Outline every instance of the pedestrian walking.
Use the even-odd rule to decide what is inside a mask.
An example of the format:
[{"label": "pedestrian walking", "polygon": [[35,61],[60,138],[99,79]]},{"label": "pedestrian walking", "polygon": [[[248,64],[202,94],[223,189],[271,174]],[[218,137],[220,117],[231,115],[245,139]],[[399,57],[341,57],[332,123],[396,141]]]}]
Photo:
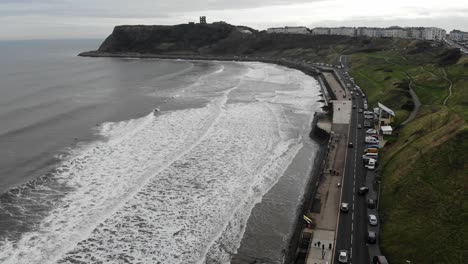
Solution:
[{"label": "pedestrian walking", "polygon": [[331,250],[332,246],[331,242],[330,244],[329,242],[329,250]]}]

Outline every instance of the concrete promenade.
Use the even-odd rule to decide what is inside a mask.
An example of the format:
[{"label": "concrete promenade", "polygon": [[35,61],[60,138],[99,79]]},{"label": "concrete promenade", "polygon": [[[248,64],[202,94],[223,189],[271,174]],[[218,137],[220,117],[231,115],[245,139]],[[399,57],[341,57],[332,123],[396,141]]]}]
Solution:
[{"label": "concrete promenade", "polygon": [[307,215],[315,222],[315,228],[304,231],[312,234],[306,260],[306,264],[321,264],[332,263],[335,243],[336,231],[339,215],[339,210],[341,198],[341,189],[338,185],[343,179],[348,142],[348,133],[352,108],[352,103],[349,94],[332,73],[324,72],[325,79],[338,100],[331,101],[333,108],[333,114],[331,126],[332,131],[328,145],[328,149],[327,154],[322,164],[320,175],[319,185],[310,209]]}]

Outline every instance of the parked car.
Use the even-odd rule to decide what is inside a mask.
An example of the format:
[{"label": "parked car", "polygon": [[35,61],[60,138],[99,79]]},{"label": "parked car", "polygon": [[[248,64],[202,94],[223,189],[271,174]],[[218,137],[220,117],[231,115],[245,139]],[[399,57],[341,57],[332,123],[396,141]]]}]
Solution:
[{"label": "parked car", "polygon": [[365,139],[365,143],[379,144],[379,141],[373,137],[366,136]]},{"label": "parked car", "polygon": [[370,144],[365,147],[370,148],[375,148],[379,149],[381,147],[377,144]]},{"label": "parked car", "polygon": [[368,231],[367,234],[367,243],[372,244],[376,244],[377,240],[377,235],[375,231]]},{"label": "parked car", "polygon": [[378,153],[378,148],[373,148],[369,147],[365,149],[364,152],[365,153]]},{"label": "parked car", "polygon": [[369,224],[372,226],[377,226],[378,223],[377,218],[375,215],[371,214],[369,215],[368,216]]},{"label": "parked car", "polygon": [[338,258],[338,262],[341,263],[347,263],[348,261],[348,252],[345,250],[340,250],[339,253]]},{"label": "parked car", "polygon": [[377,131],[374,129],[367,129],[366,132],[366,134],[377,134]]},{"label": "parked car", "polygon": [[364,121],[364,127],[367,128],[371,128],[372,126],[371,122],[367,121]]},{"label": "parked car", "polygon": [[362,195],[367,193],[369,190],[370,189],[366,186],[362,186],[364,187],[360,187],[358,191],[358,194]]},{"label": "parked car", "polygon": [[376,201],[373,199],[368,199],[367,202],[367,207],[370,209],[375,209],[376,207]]},{"label": "parked car", "polygon": [[347,203],[342,203],[340,209],[342,212],[348,212],[349,210],[349,204]]},{"label": "parked car", "polygon": [[364,166],[369,170],[374,170],[376,166],[376,159],[370,158],[369,159],[366,165]]}]

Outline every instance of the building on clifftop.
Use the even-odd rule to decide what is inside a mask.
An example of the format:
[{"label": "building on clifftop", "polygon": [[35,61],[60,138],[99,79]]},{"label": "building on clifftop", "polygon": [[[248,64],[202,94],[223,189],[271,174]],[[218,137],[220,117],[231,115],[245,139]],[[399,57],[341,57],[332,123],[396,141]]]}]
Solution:
[{"label": "building on clifftop", "polygon": [[307,27],[293,27],[285,26],[287,27],[269,28],[267,29],[267,33],[273,33],[290,34],[308,34],[310,33]]},{"label": "building on clifftop", "polygon": [[206,16],[200,16],[200,24],[206,24]]}]

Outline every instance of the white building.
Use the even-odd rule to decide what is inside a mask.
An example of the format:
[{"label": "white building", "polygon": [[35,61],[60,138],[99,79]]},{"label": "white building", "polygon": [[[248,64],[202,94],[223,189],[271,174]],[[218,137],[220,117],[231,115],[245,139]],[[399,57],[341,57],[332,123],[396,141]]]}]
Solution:
[{"label": "white building", "polygon": [[395,115],[394,111],[384,105],[379,102],[378,105],[379,114],[378,112],[379,120],[378,124],[379,128],[382,126],[386,126],[393,122],[393,117],[394,119]]},{"label": "white building", "polygon": [[[428,40],[432,40],[441,41],[445,39],[446,33],[444,29],[433,27],[426,28],[422,27],[412,27],[402,28],[397,26],[393,26],[388,28],[362,27],[355,28],[351,27],[345,27],[331,28],[321,27],[312,29],[312,35],[336,35],[355,36],[378,37],[401,38],[421,39]],[[458,37],[461,35],[456,33],[455,32],[454,36]],[[468,35],[465,36],[468,38]]]},{"label": "white building", "polygon": [[392,127],[390,126],[381,126],[380,129],[380,133],[384,135],[392,135],[393,131]]},{"label": "white building", "polygon": [[449,35],[450,39],[457,41],[468,41],[468,32],[464,32],[459,30],[452,30]]},{"label": "white building", "polygon": [[312,34],[315,35],[330,35],[330,28],[327,28],[320,27],[312,29]]},{"label": "white building", "polygon": [[267,29],[267,33],[273,33],[290,34],[308,34],[310,33],[308,29],[305,27],[290,27],[286,26],[286,27],[273,28],[269,28]]},{"label": "white building", "polygon": [[384,29],[384,35],[385,37],[398,38],[408,38],[408,32],[407,30],[400,27],[394,26],[387,28]]},{"label": "white building", "polygon": [[422,39],[424,28],[422,27],[412,27],[410,28],[406,28],[406,29],[408,32],[408,37],[414,39]]},{"label": "white building", "polygon": [[440,28],[432,27],[427,27],[429,28],[424,28],[422,36],[422,39],[427,40],[436,40],[441,41],[445,39],[446,37],[446,31]]},{"label": "white building", "polygon": [[357,36],[376,37],[381,37],[383,36],[383,32],[384,30],[380,28],[373,28],[363,27],[359,27],[358,29],[357,27],[356,34]]},{"label": "white building", "polygon": [[269,28],[267,29],[267,33],[285,33],[285,29],[281,27],[277,27],[279,28]]},{"label": "white building", "polygon": [[353,37],[356,36],[356,28],[350,27],[340,27],[338,28],[330,28],[330,35],[340,35],[349,36]]}]

